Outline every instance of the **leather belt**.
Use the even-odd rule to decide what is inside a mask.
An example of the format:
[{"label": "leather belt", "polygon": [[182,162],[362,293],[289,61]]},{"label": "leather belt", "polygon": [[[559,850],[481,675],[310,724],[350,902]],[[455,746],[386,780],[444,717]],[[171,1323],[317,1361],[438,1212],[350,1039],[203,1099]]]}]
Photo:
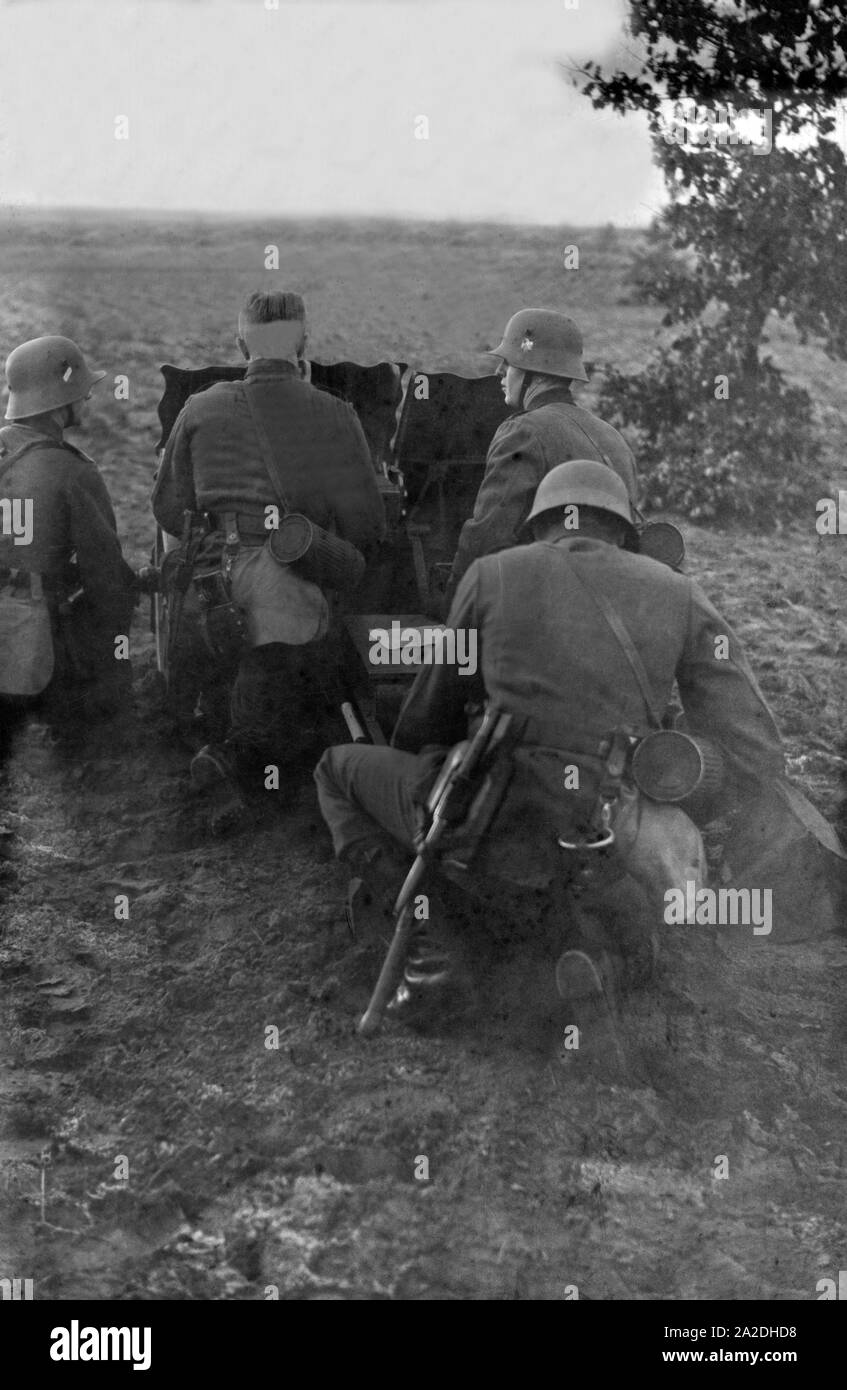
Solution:
[{"label": "leather belt", "polygon": [[248,544],[256,544],[263,543],[270,533],[265,524],[265,512],[245,513],[240,512],[228,513],[209,513],[210,520],[215,529],[226,534],[227,530],[227,518],[234,516],[239,539]]}]

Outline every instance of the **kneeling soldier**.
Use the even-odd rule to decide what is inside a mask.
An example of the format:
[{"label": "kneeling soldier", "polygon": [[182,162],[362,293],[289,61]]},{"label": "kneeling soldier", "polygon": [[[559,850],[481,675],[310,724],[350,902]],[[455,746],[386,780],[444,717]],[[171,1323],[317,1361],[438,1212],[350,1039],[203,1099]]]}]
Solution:
[{"label": "kneeling soldier", "polygon": [[352,406],[311,386],[302,376],[306,336],[304,301],[297,293],[251,293],[239,316],[237,342],[248,364],[244,382],[219,382],[188,400],[171,433],[152,497],[154,516],[169,535],[181,535],[185,512],[205,514],[212,531],[196,557],[199,565],[222,556],[227,593],[246,620],[246,641],[235,674],[229,731],[219,744],[206,746],[191,761],[194,787],[219,789],[218,829],[243,809],[237,783],[254,774],[268,756],[282,762],[299,751],[304,713],[297,700],[306,662],[328,630],[329,608],[323,588],[290,564],[280,563],[268,546],[274,521],[293,511],[367,554],[384,533],[384,510],[366,439]]},{"label": "kneeling soldier", "polygon": [[[136,575],[123,559],[113,510],[105,483],[93,460],[64,438],[64,432],[82,424],[82,404],[106,373],[90,371],[77,344],[62,336],[44,336],[17,346],[5,363],[9,397],[5,418],[12,423],[0,430],[0,489],[15,515],[31,518],[31,534],[13,535],[4,525],[0,538],[0,605],[43,590],[52,630],[52,677],[39,695],[20,696],[28,688],[11,637],[4,637],[0,683],[7,729],[24,707],[38,706],[56,734],[73,741],[98,718],[115,714],[131,683],[131,667],[117,641],[127,637],[137,593]],[[20,662],[31,660],[32,651],[19,652]]]},{"label": "kneeling soldier", "polygon": [[[554,467],[539,485],[529,519],[535,542],[479,559],[467,570],[452,604],[447,627],[478,632],[478,672],[463,676],[454,665],[422,668],[402,710],[389,748],[358,745],[329,748],[315,771],[319,800],[338,857],[378,889],[381,863],[387,875],[401,846],[408,854],[416,844],[427,796],[448,746],[473,734],[465,710],[488,700],[526,725],[511,785],[472,869],[480,888],[501,880],[530,889],[547,890],[593,852],[590,846],[613,828],[618,838],[610,854],[644,893],[639,932],[624,921],[621,936],[604,941],[588,931],[561,957],[555,978],[560,995],[567,1000],[601,990],[629,954],[640,954],[649,969],[666,890],[705,875],[700,831],[680,808],[648,800],[626,785],[624,764],[610,756],[614,733],[644,735],[657,725],[676,680],[690,730],[718,744],[732,773],[747,787],[779,775],[784,765],[780,737],[735,635],[693,580],[626,548],[634,538],[627,488],[611,469],[595,461],[577,460]],[[405,978],[389,1008],[401,1018],[428,997],[450,978],[442,942],[428,923],[411,947]]]}]

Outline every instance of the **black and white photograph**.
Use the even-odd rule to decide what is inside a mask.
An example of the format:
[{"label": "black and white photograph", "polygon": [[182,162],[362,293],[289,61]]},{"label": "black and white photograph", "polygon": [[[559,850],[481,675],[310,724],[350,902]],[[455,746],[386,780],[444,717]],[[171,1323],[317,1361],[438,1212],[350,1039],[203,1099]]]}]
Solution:
[{"label": "black and white photograph", "polygon": [[[847,4],[807,0],[0,0],[0,1235],[3,1325],[46,1373],[177,1369],[152,1304],[218,1303],[222,1331],[239,1303],[311,1301],[603,1303],[609,1357],[650,1372],[675,1363],[805,1363],[800,1304],[847,1299]],[[565,1343],[580,1346],[592,1310],[562,1309]],[[47,1330],[24,1340],[25,1304],[49,1306]],[[269,1311],[249,1321],[274,1342],[292,1325]]]}]

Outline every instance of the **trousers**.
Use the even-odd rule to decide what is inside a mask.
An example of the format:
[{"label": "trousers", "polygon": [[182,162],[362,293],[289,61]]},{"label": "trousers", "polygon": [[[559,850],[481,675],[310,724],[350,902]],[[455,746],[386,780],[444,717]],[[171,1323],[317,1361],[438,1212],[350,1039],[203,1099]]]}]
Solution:
[{"label": "trousers", "polygon": [[306,680],[320,642],[292,645],[276,642],[246,649],[241,655],[230,698],[230,725],[226,741],[233,746],[240,759],[248,759],[271,752],[278,761],[285,762],[288,755],[295,756],[314,734],[315,722],[310,714]]},{"label": "trousers", "polygon": [[[336,855],[343,859],[351,848],[384,837],[410,851],[414,848],[415,835],[422,821],[427,794],[445,757],[444,748],[416,755],[388,748],[368,745],[340,745],[327,749],[314,772],[320,808],[331,834]],[[644,892],[654,914],[664,907],[664,893],[670,888],[682,888],[689,879],[702,887],[707,875],[705,851],[699,830],[679,807],[649,801],[633,789],[622,787],[613,823],[617,839],[610,855],[619,874],[630,875]]]}]

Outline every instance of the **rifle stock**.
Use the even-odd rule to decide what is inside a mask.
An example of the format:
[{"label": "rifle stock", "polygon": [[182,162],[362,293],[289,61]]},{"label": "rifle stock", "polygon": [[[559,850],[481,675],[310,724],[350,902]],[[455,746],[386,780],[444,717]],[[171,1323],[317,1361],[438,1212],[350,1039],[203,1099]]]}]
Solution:
[{"label": "rifle stock", "polygon": [[449,828],[462,821],[467,812],[473,792],[473,779],[488,748],[495,730],[507,730],[512,718],[494,706],[487,706],[477,732],[471,740],[461,760],[450,773],[435,804],[429,829],[419,845],[417,855],[401,888],[395,904],[395,931],[369,1004],[358,1025],[358,1032],[364,1036],[371,1036],[377,1031],[385,1008],[398,980],[413,929],[412,904],[415,893],[435,855],[440,841]]}]

